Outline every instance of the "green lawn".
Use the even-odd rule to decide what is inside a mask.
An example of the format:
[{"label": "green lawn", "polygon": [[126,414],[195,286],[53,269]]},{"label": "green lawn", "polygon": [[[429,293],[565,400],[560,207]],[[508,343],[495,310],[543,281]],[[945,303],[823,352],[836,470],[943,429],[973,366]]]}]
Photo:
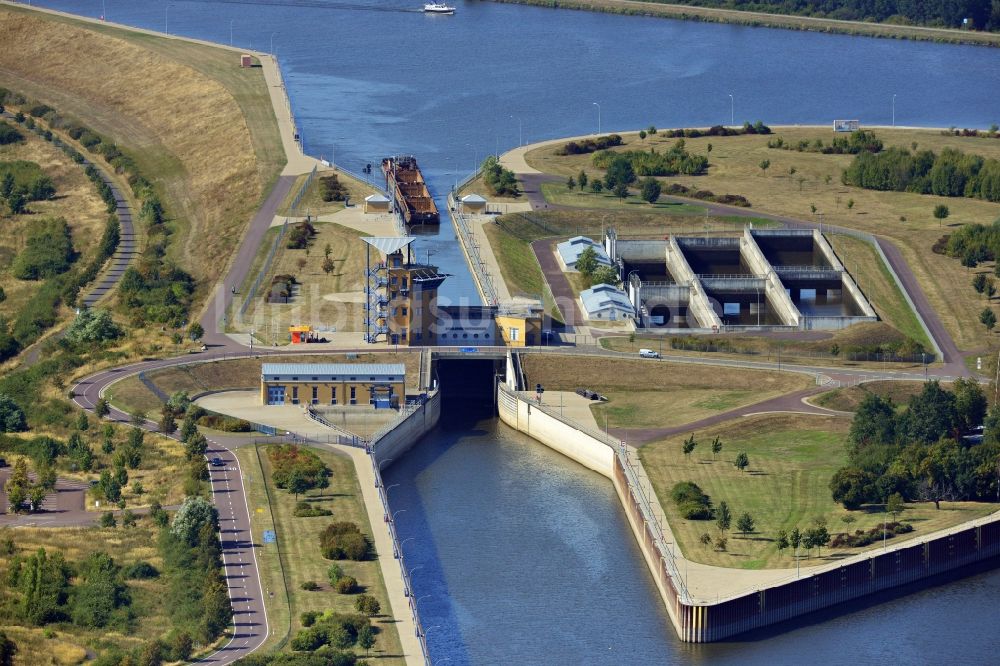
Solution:
[{"label": "green lawn", "polygon": [[[299,499],[334,512],[330,517],[297,518],[293,514],[296,501],[293,495],[273,486],[270,480],[270,465],[265,446],[260,447],[259,457],[250,446],[239,449],[237,454],[250,478],[246,486],[255,517],[255,530],[268,524],[268,510],[277,536],[276,546],[265,546],[259,564],[267,571],[262,579],[266,587],[276,592],[272,605],[275,610],[273,621],[277,636],[289,625],[291,637],[301,628],[300,615],[305,611],[333,610],[353,613],[356,595],[342,595],[331,589],[326,572],[333,562],[323,558],[319,553],[318,535],[332,521],[351,521],[357,523],[363,532],[372,535],[352,461],[347,456],[323,449],[313,449],[332,471],[329,488],[308,493]],[[401,645],[389,608],[385,587],[377,559],[362,562],[338,561],[344,574],[355,577],[366,594],[374,595],[381,602],[382,614],[372,620],[377,630],[377,644],[368,658],[372,664],[403,664]],[[314,581],[320,585],[319,591],[305,591],[299,586],[306,581]],[[287,603],[283,597],[287,587]],[[274,646],[281,642],[276,636]],[[268,485],[262,490],[262,482]],[[257,508],[266,509],[258,513]]]},{"label": "green lawn", "polygon": [[628,198],[621,200],[611,192],[594,193],[588,189],[582,191],[578,188],[570,190],[565,183],[547,182],[541,185],[542,194],[548,202],[553,204],[583,208],[629,211],[633,210],[678,215],[704,215],[706,207],[693,204],[670,202],[663,200],[650,204],[638,197],[635,190]]},{"label": "green lawn", "polygon": [[871,244],[853,237],[840,234],[825,234],[838,257],[861,288],[881,319],[893,326],[905,335],[919,342],[925,349],[932,350],[931,345],[913,310],[909,305],[882,259]]},{"label": "green lawn", "polygon": [[495,225],[489,225],[484,228],[500,267],[502,276],[511,294],[520,295],[540,296],[544,290],[544,276],[532,249],[529,241],[504,231]]},{"label": "green lawn", "polygon": [[[830,534],[880,526],[885,515],[878,507],[850,512],[855,521],[847,526],[841,518],[849,513],[832,501],[828,484],[833,473],[846,463],[847,432],[850,422],[848,418],[800,415],[762,415],[732,421],[694,433],[698,446],[686,460],[680,446],[688,433],[653,443],[638,451],[684,554],[692,560],[714,565],[741,568],[781,568],[795,566],[790,552],[778,553],[773,540],[778,530],[811,529],[815,517],[825,518]],[[726,553],[701,544],[698,539],[704,532],[715,538],[719,533],[714,521],[683,520],[670,497],[670,489],[679,481],[692,481],[711,497],[714,506],[725,500],[734,516]],[[988,514],[998,507],[990,503],[943,503],[938,511],[931,502],[910,504],[899,519],[912,524],[916,530],[895,540],[919,536]],[[745,538],[736,531],[736,518],[748,511],[756,521],[756,529]],[[863,549],[846,549],[834,551],[823,548],[823,562],[863,551]],[[750,463],[746,472],[741,472],[732,464],[737,452],[746,451]],[[709,446],[715,436],[720,436],[724,448],[715,460]],[[810,563],[818,563],[815,549]]]}]

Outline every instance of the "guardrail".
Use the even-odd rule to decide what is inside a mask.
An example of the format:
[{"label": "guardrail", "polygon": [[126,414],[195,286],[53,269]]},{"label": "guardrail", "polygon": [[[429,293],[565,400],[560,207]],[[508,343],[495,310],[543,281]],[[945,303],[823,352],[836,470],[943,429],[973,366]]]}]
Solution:
[{"label": "guardrail", "polygon": [[404,584],[404,595],[408,599],[416,634],[425,664],[431,664],[426,639],[426,632],[422,626],[417,607],[414,601],[412,580],[406,566],[392,514],[387,498],[385,487],[378,464],[376,464],[374,456],[369,455],[372,467],[376,485],[395,554]]},{"label": "guardrail", "polygon": [[[673,580],[677,590],[683,594],[685,603],[692,603],[691,598],[685,582],[678,569],[671,544],[666,538],[660,521],[654,512],[652,503],[653,493],[651,488],[647,491],[643,489],[638,473],[641,463],[637,460],[633,463],[628,457],[627,449],[621,441],[603,432],[592,429],[564,416],[546,405],[531,402],[531,408],[536,409],[568,426],[577,430],[612,449],[617,463],[624,473],[626,484],[642,514],[647,527],[653,536],[653,541],[668,569],[668,573]],[[499,390],[515,399],[524,399],[502,383],[498,383]]]},{"label": "guardrail", "polygon": [[449,194],[448,201],[449,209],[456,228],[459,233],[459,240],[465,250],[472,272],[486,303],[494,306],[499,305],[499,294],[480,251],[479,243],[477,243],[469,222],[460,210],[453,196]]},{"label": "guardrail", "polygon": [[306,414],[308,418],[321,425],[337,432],[336,440],[327,440],[331,443],[335,443],[360,448],[366,448],[365,440],[356,435],[346,432],[325,418],[314,409],[311,405],[306,405]]}]

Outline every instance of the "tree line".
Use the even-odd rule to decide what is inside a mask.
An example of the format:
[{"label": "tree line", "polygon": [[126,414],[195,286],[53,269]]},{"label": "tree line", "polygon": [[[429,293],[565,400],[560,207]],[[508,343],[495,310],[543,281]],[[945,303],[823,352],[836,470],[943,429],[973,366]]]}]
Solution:
[{"label": "tree line", "polygon": [[[975,380],[960,378],[954,382],[952,390],[945,389],[936,381],[926,383],[920,393],[911,397],[905,409],[900,411],[891,400],[872,393],[865,396],[855,413],[849,435],[848,463],[833,475],[829,485],[833,499],[850,511],[868,504],[885,504],[896,493],[905,501],[933,501],[938,508],[941,500],[969,500],[992,501],[997,497],[997,462],[1000,457],[1000,408],[994,406],[987,415],[987,400],[980,385]],[[985,425],[982,441],[968,435],[980,425]]]},{"label": "tree line", "polygon": [[942,196],[976,198],[1000,203],[1000,160],[965,153],[953,148],[943,149],[939,155],[929,150],[913,151],[895,146],[878,153],[860,152],[842,174],[842,183],[869,189],[888,191],[903,191]]},{"label": "tree line", "polygon": [[687,152],[684,139],[680,139],[665,152],[659,153],[652,146],[649,151],[639,150],[619,151],[603,150],[595,153],[592,160],[595,167],[611,170],[613,166],[625,163],[629,165],[634,175],[645,176],[699,175],[704,173],[708,166],[708,157]]},{"label": "tree line", "polygon": [[[1000,3],[989,0],[757,0],[735,2],[731,0],[668,0],[672,3],[740,11],[773,13],[839,20],[846,20],[953,28],[966,27],[963,21],[968,18],[969,27],[977,30],[1000,31]],[[667,0],[646,0],[658,2]]]}]

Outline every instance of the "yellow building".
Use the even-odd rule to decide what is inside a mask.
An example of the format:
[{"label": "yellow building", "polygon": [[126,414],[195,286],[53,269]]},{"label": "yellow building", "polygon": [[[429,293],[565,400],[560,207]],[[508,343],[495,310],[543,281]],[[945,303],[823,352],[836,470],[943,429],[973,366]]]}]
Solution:
[{"label": "yellow building", "polygon": [[348,364],[326,363],[315,364],[279,363],[264,363],[261,372],[261,401],[265,405],[370,405],[376,408],[393,408],[405,401],[405,366],[401,364]]},{"label": "yellow building", "polygon": [[539,345],[543,344],[542,335],[542,319],[541,312],[530,311],[521,313],[497,313],[496,318],[496,324],[504,345],[511,347],[522,347]]}]

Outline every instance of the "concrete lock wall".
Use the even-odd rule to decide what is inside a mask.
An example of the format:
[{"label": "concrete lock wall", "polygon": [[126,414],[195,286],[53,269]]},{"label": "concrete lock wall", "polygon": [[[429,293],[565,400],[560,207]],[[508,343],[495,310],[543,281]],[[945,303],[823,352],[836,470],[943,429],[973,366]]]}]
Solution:
[{"label": "concrete lock wall", "polygon": [[690,267],[675,237],[671,236],[667,243],[665,253],[665,259],[667,270],[674,278],[678,284],[689,286],[689,295],[688,308],[701,328],[719,330],[722,326],[721,319],[712,308],[705,292],[699,280]]},{"label": "concrete lock wall", "polygon": [[430,395],[425,403],[417,408],[381,437],[371,443],[372,457],[376,466],[388,459],[396,459],[412,447],[419,439],[433,428],[439,422],[441,399],[440,391],[435,391]]},{"label": "concrete lock wall", "polygon": [[766,276],[765,294],[784,325],[799,326],[802,320],[801,313],[792,301],[785,288],[753,237],[750,229],[745,229],[740,244],[741,254],[750,269],[757,275]]},{"label": "concrete lock wall", "polygon": [[692,600],[684,590],[679,575],[671,573],[670,560],[657,543],[654,520],[648,518],[631,486],[620,456],[616,455],[612,447],[586,432],[544,412],[523,395],[512,393],[498,383],[498,406],[500,419],[508,425],[611,479],[675,630],[682,641],[698,643],[718,641],[815,611],[977,563],[1000,557],[1000,512],[978,521],[881,550],[869,551],[806,573],[796,579],[790,570],[788,580],[711,603]]},{"label": "concrete lock wall", "polygon": [[[862,310],[862,316],[853,318],[854,321],[845,324],[849,325],[863,321],[877,321],[877,314],[852,277],[846,270],[837,257],[831,245],[819,230],[813,230],[814,245],[834,269],[842,271],[843,290],[849,294]],[[822,326],[815,326],[815,328],[822,328]]]}]

